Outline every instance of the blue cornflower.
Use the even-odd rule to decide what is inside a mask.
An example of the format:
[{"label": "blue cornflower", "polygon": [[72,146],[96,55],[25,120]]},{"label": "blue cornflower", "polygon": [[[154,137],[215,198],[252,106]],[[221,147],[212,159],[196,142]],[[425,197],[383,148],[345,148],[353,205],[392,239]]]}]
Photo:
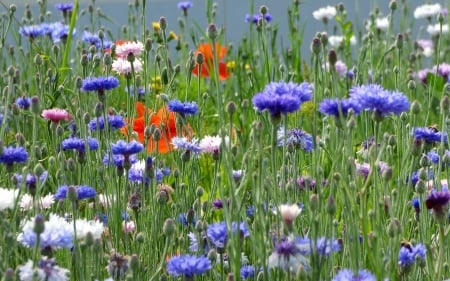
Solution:
[{"label": "blue cornflower", "polygon": [[304,131],[299,129],[295,129],[287,130],[285,136],[285,131],[284,127],[280,127],[277,133],[278,146],[286,146],[291,147],[300,148],[307,152],[311,152],[313,150],[314,146],[313,140],[312,136]]},{"label": "blue cornflower", "polygon": [[189,241],[189,247],[188,249],[192,252],[197,252],[198,248],[198,242],[196,234],[192,232],[191,232],[187,234]]},{"label": "blue cornflower", "polygon": [[21,109],[23,109],[28,110],[31,105],[31,98],[23,96],[24,97],[17,98],[15,102]]},{"label": "blue cornflower", "polygon": [[141,97],[145,95],[145,91],[144,87],[139,87],[136,92],[135,88],[132,86],[131,85],[129,91],[127,87],[126,86],[125,91],[126,91],[131,95],[129,96],[133,96],[137,94],[140,98]]},{"label": "blue cornflower", "polygon": [[184,102],[184,103],[178,100],[175,99],[168,102],[168,109],[169,111],[177,113],[183,116],[188,115],[194,115],[198,113],[198,107],[196,102]]},{"label": "blue cornflower", "polygon": [[[54,214],[50,214],[49,220],[44,223],[44,231],[40,235],[39,244],[41,249],[48,249],[69,248],[69,249],[73,247],[73,225],[69,223],[62,217],[60,217]],[[18,235],[17,240],[26,246],[31,247],[35,247],[37,240],[37,235],[34,230],[35,222],[34,218],[25,223],[22,228],[22,232]],[[38,216],[42,218],[39,214]]]},{"label": "blue cornflower", "polygon": [[361,109],[360,105],[359,104],[356,100],[352,99],[325,99],[320,103],[319,108],[319,110],[322,114],[329,115],[336,117],[342,116],[345,117],[347,116],[350,109],[353,110],[354,114],[356,115],[360,113]]},{"label": "blue cornflower", "polygon": [[[111,159],[108,153],[106,153],[103,159],[103,163],[106,165],[110,164],[111,163],[115,165],[117,167],[121,167],[123,168],[125,162],[125,158],[124,156],[120,154],[116,155],[111,155]],[[136,156],[135,155],[131,155],[128,159],[128,161],[132,164],[136,163],[138,160]]]},{"label": "blue cornflower", "polygon": [[101,46],[101,40],[97,34],[94,34],[90,32],[85,30],[82,35],[81,38],[81,40],[91,45],[95,45],[98,48],[102,47]]},{"label": "blue cornflower", "polygon": [[341,269],[332,280],[333,281],[376,281],[376,277],[370,272],[364,269],[360,270],[355,274],[352,270],[348,269]]},{"label": "blue cornflower", "polygon": [[57,3],[56,5],[55,3],[55,8],[63,12],[65,12],[72,11],[73,7],[73,3]]},{"label": "blue cornflower", "polygon": [[[67,25],[59,24],[61,25],[56,25],[52,32],[51,31],[51,35],[53,42],[54,43],[58,43],[67,39],[68,35],[70,31],[70,27]],[[75,35],[76,33],[76,29],[74,29],[72,35]]]},{"label": "blue cornflower", "polygon": [[250,218],[253,218],[255,214],[256,208],[254,205],[251,205],[247,207],[246,210],[246,216]]},{"label": "blue cornflower", "polygon": [[269,256],[268,263],[268,268],[280,268],[286,271],[293,271],[295,272],[301,268],[307,268],[309,267],[307,258],[302,255],[298,246],[295,241],[287,240],[282,240],[276,244],[273,253]]},{"label": "blue cornflower", "polygon": [[191,209],[188,212],[184,213],[180,213],[178,216],[178,222],[183,225],[187,227],[190,223],[194,227],[197,221],[197,220],[195,216],[195,212]]},{"label": "blue cornflower", "polygon": [[190,141],[186,139],[188,138],[182,137],[173,137],[172,140],[172,145],[173,143],[175,149],[188,151],[191,152],[192,152],[197,155],[201,153],[202,150],[198,143],[197,139],[193,139]]},{"label": "blue cornflower", "polygon": [[261,111],[268,110],[272,116],[278,116],[282,114],[292,113],[298,110],[303,102],[311,100],[313,89],[311,84],[305,82],[301,84],[297,84],[292,82],[273,82],[268,84],[263,91],[255,95],[252,99],[253,104],[260,113]]},{"label": "blue cornflower", "polygon": [[402,267],[406,267],[410,266],[416,262],[416,260],[423,261],[424,261],[426,253],[426,249],[425,246],[419,243],[415,246],[410,245],[406,246],[402,246],[400,249],[398,257],[398,265]]},{"label": "blue cornflower", "polygon": [[411,204],[417,213],[420,212],[420,200],[417,198],[413,198],[411,202]]},{"label": "blue cornflower", "polygon": [[[116,130],[121,128],[125,126],[126,124],[123,117],[120,115],[108,115],[108,122],[107,120],[108,125],[111,130]],[[88,126],[91,131],[100,130],[104,130],[105,126],[105,121],[103,117],[99,117],[91,120],[88,124]]]},{"label": "blue cornflower", "polygon": [[44,31],[41,25],[32,25],[30,26],[23,26],[19,28],[19,33],[23,36],[29,37],[31,39],[44,35]]},{"label": "blue cornflower", "polygon": [[[415,186],[419,179],[420,170],[416,170],[418,171],[413,172],[411,176],[411,182],[413,186]],[[429,169],[428,168],[427,180],[431,180],[434,179],[434,174],[433,170]]]},{"label": "blue cornflower", "polygon": [[299,248],[300,252],[304,255],[309,255],[313,251],[317,251],[318,254],[324,256],[329,256],[333,252],[337,252],[341,250],[341,244],[339,240],[333,239],[327,239],[324,237],[319,237],[316,241],[312,241],[308,238],[297,237],[296,242]]},{"label": "blue cornflower", "polygon": [[[150,183],[151,179],[147,175],[144,169],[137,169],[131,168],[129,171],[128,175],[128,179],[131,181],[139,184],[144,182],[147,186]],[[156,168],[155,178],[157,183],[161,183],[164,176],[168,176],[165,174],[164,170],[158,168],[157,170]]]},{"label": "blue cornflower", "polygon": [[15,163],[22,163],[27,161],[28,159],[28,154],[25,148],[21,147],[17,147],[9,146],[5,148],[4,147],[2,152],[0,155],[0,163],[2,163],[8,166],[10,166],[14,164]]},{"label": "blue cornflower", "polygon": [[208,258],[204,257],[199,257],[188,255],[182,256],[175,256],[171,258],[167,263],[167,272],[171,275],[175,277],[182,275],[186,277],[191,278],[195,275],[200,275],[204,273],[211,268],[211,262]]},{"label": "blue cornflower", "polygon": [[[227,226],[226,222],[218,222],[220,223],[215,223],[208,226],[206,232],[207,236],[214,247],[221,249],[225,248],[227,241],[228,241]],[[247,225],[243,222],[237,223],[239,222],[232,222],[232,233],[235,235],[239,227],[239,233],[240,237],[248,237],[250,234]]]},{"label": "blue cornflower", "polygon": [[440,156],[434,151],[429,151],[427,154],[427,158],[429,159],[432,164],[439,164],[440,158]]},{"label": "blue cornflower", "polygon": [[246,266],[242,266],[240,270],[240,274],[241,278],[245,280],[246,279],[254,278],[255,276],[255,267],[251,265],[244,265]]},{"label": "blue cornflower", "polygon": [[142,151],[144,147],[142,144],[136,141],[132,141],[128,143],[122,140],[120,140],[115,144],[111,144],[111,150],[113,155],[117,155],[118,154],[123,155],[126,157],[130,156],[128,155],[136,154]]},{"label": "blue cornflower", "polygon": [[[28,173],[25,178],[25,184],[27,188],[32,189],[36,188],[36,182],[37,178],[36,175],[35,175]],[[23,176],[20,174],[14,174],[13,179],[17,186],[18,186],[22,183],[23,179]],[[44,171],[39,178],[39,180],[41,183],[45,181],[46,180],[48,176],[48,172],[46,171]]]},{"label": "blue cornflower", "polygon": [[410,105],[408,98],[402,93],[397,91],[392,91],[386,90],[379,85],[375,84],[368,84],[370,85],[355,86],[350,89],[350,98],[355,100],[356,102],[360,104],[362,109],[368,110],[373,112],[381,117],[384,117],[390,114],[399,115],[399,114],[408,110]]},{"label": "blue cornflower", "polygon": [[193,5],[191,1],[182,1],[177,4],[178,9],[181,9],[185,14],[189,8],[190,9]]},{"label": "blue cornflower", "polygon": [[116,77],[112,76],[107,76],[109,77],[93,77],[84,79],[82,85],[81,90],[84,91],[96,91],[99,93],[103,93],[107,90],[111,90],[119,86],[119,81]]},{"label": "blue cornflower", "polygon": [[86,142],[88,146],[90,150],[97,150],[99,146],[98,140],[94,138],[88,138],[87,141],[86,140],[75,137],[70,137],[62,141],[61,145],[64,151],[65,150],[75,150],[81,153],[84,153],[86,148]]},{"label": "blue cornflower", "polygon": [[[259,20],[263,19],[263,15],[259,14],[255,14],[251,15],[250,14],[246,14],[245,18],[245,22],[248,23],[250,23],[257,24]],[[265,21],[267,22],[271,22],[272,20],[272,16],[268,13],[267,12],[264,16]]]},{"label": "blue cornflower", "polygon": [[432,143],[436,142],[439,143],[441,142],[448,143],[448,136],[446,132],[440,132],[435,130],[431,128],[423,127],[418,127],[413,129],[411,134],[413,135],[415,140],[419,141],[423,141],[426,143]]},{"label": "blue cornflower", "polygon": [[[78,186],[73,186],[76,188],[78,196],[78,200],[88,199],[90,198],[94,198],[97,194],[94,188],[93,188],[89,186],[82,185]],[[55,200],[61,200],[66,199],[69,186],[65,185],[61,185],[57,190],[54,196]]]}]

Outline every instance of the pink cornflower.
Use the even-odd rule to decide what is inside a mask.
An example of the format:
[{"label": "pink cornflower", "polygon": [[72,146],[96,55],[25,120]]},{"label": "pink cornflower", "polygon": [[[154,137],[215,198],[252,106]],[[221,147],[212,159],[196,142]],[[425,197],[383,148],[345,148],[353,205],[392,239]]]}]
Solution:
[{"label": "pink cornflower", "polygon": [[136,229],[136,225],[134,221],[123,221],[122,224],[122,229],[124,233],[131,233],[135,231]]},{"label": "pink cornflower", "polygon": [[[120,57],[116,59],[115,59],[112,64],[112,70],[119,74],[130,74],[132,71],[131,64],[126,58],[122,58]],[[139,59],[135,59],[133,63],[134,72],[137,73],[142,71],[143,70],[142,63]]]},{"label": "pink cornflower", "polygon": [[73,118],[72,117],[66,110],[57,108],[52,108],[54,109],[43,110],[42,115],[43,118],[50,121],[57,123],[62,120],[69,121]]},{"label": "pink cornflower", "polygon": [[140,55],[144,49],[144,46],[142,42],[136,41],[138,42],[128,41],[124,41],[126,42],[121,41],[117,41],[116,44],[116,48],[115,52],[118,57],[126,59],[129,54],[131,54],[135,56],[135,57]]}]

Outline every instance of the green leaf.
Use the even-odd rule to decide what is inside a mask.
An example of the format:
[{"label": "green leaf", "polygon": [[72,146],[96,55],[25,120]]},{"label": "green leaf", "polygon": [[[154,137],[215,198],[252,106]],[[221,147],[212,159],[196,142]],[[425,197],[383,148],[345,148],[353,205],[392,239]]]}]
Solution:
[{"label": "green leaf", "polygon": [[431,89],[432,91],[436,91],[440,92],[444,89],[445,81],[442,77],[436,74],[432,73],[427,73],[426,79],[427,83],[427,84]]}]

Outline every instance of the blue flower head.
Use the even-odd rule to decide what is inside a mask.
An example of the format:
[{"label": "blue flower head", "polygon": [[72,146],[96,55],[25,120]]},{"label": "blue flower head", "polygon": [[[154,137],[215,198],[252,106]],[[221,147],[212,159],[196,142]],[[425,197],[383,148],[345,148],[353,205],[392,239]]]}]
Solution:
[{"label": "blue flower head", "polygon": [[311,152],[314,147],[313,139],[311,135],[302,130],[298,129],[292,129],[287,131],[285,136],[285,131],[284,127],[280,127],[277,133],[278,146],[287,146],[291,147],[300,148],[307,152]]},{"label": "blue flower head", "polygon": [[255,267],[251,265],[246,265],[241,267],[240,272],[241,278],[245,280],[247,279],[251,279],[255,277]]},{"label": "blue flower head", "polygon": [[23,163],[27,161],[28,159],[28,154],[25,148],[21,147],[17,147],[10,146],[6,147],[5,147],[0,155],[0,163],[2,163],[8,166],[10,166],[14,164],[15,163]]},{"label": "blue flower head", "polygon": [[197,103],[193,102],[184,102],[184,103],[178,100],[175,99],[168,102],[168,109],[169,111],[177,113],[183,116],[188,115],[194,115],[198,113],[198,108]]},{"label": "blue flower head", "polygon": [[[62,41],[66,40],[70,31],[70,27],[67,25],[59,24],[61,25],[55,25],[55,27],[51,33],[51,38],[52,36],[53,43],[58,43]],[[75,35],[76,33],[76,29],[74,29],[72,35]]]},{"label": "blue flower head", "polygon": [[90,32],[85,30],[82,35],[81,37],[82,41],[87,43],[90,45],[94,45],[98,48],[102,47],[101,46],[101,40],[97,34],[94,34]]},{"label": "blue flower head", "polygon": [[[80,200],[94,198],[97,194],[94,188],[93,188],[89,186],[79,185],[81,186],[75,186],[75,187],[77,191],[78,197],[77,199]],[[66,185],[61,185],[57,190],[54,196],[55,200],[63,200],[67,198],[67,194],[69,187]]]},{"label": "blue flower head", "polygon": [[73,3],[57,3],[56,5],[55,3],[55,8],[63,12],[65,12],[72,11],[73,7]]},{"label": "blue flower head", "polygon": [[448,143],[448,136],[446,132],[440,132],[430,128],[424,128],[418,127],[413,129],[411,134],[413,135],[415,140],[419,141],[423,141],[426,143],[439,143],[441,142]]},{"label": "blue flower head", "polygon": [[398,265],[402,267],[408,267],[415,263],[417,260],[422,261],[424,261],[426,253],[426,249],[425,246],[419,243],[415,246],[410,245],[406,246],[402,246],[400,249],[398,257]]},{"label": "blue flower head", "polygon": [[333,281],[376,281],[376,277],[370,272],[364,269],[360,270],[356,273],[349,269],[341,269],[332,280]]},{"label": "blue flower head", "polygon": [[282,114],[292,113],[298,110],[303,102],[311,100],[312,96],[313,88],[311,84],[305,82],[300,84],[298,84],[291,82],[273,82],[268,84],[263,91],[255,95],[252,99],[253,104],[257,110],[261,112],[265,110],[268,110],[272,116],[278,116]]},{"label": "blue flower head", "polygon": [[[115,165],[117,167],[123,168],[125,163],[125,158],[123,155],[119,154],[115,155],[111,155],[111,159],[108,153],[106,153],[103,159],[103,163],[106,165],[110,164],[110,163]],[[135,155],[131,155],[128,160],[129,160],[131,164],[133,164],[137,162],[138,160],[136,156]]]},{"label": "blue flower head", "polygon": [[381,118],[391,114],[397,115],[408,110],[410,105],[408,98],[402,93],[397,91],[392,91],[386,90],[379,85],[375,84],[370,84],[368,85],[356,86],[350,89],[350,98],[356,101],[356,103],[360,104],[362,109],[368,110],[378,114]]},{"label": "blue flower head", "polygon": [[[263,19],[263,15],[259,14],[255,14],[251,15],[250,14],[246,14],[245,18],[245,22],[248,23],[250,23],[257,24],[259,20]],[[264,16],[265,21],[267,22],[271,22],[272,20],[272,16],[268,13],[267,12]]]},{"label": "blue flower head", "polygon": [[41,25],[32,25],[30,26],[23,26],[19,28],[19,32],[22,36],[27,37],[28,37],[31,39],[40,36],[44,35],[44,31]]},{"label": "blue flower head", "polygon": [[192,2],[190,1],[182,1],[177,4],[178,9],[183,10],[181,11],[185,12],[193,6]]},{"label": "blue flower head", "polygon": [[23,97],[17,98],[15,102],[21,109],[25,109],[25,110],[29,109],[29,108],[31,104],[31,98],[24,96]]},{"label": "blue flower head", "polygon": [[320,103],[319,108],[319,110],[322,114],[329,115],[336,117],[342,116],[345,117],[348,115],[349,110],[353,110],[353,111],[355,115],[359,114],[361,110],[360,106],[356,100],[352,99],[325,99]]},{"label": "blue flower head", "polygon": [[197,155],[200,153],[201,153],[202,150],[198,143],[197,139],[188,140],[184,137],[173,137],[172,139],[172,143],[176,149],[181,150],[192,152]]},{"label": "blue flower head", "polygon": [[141,152],[144,148],[142,144],[136,141],[132,141],[128,143],[122,140],[120,140],[115,144],[111,144],[111,150],[113,155],[117,155],[119,154],[123,155],[127,157],[127,156]]},{"label": "blue flower head", "polygon": [[[121,128],[125,126],[126,124],[123,117],[119,115],[108,115],[108,119],[107,123],[110,129],[112,130],[116,130]],[[90,131],[100,130],[104,130],[105,126],[105,121],[102,115],[101,117],[95,118],[91,120],[88,124]]]},{"label": "blue flower head", "polygon": [[111,90],[119,86],[119,80],[113,76],[109,76],[107,77],[93,77],[84,79],[82,85],[81,90],[84,91],[95,91],[100,93],[101,92],[102,93],[107,90]]},{"label": "blue flower head", "polygon": [[171,275],[175,277],[182,275],[183,276],[190,278],[194,277],[194,275],[200,275],[204,273],[212,267],[211,262],[208,258],[204,257],[199,257],[188,255],[182,256],[175,256],[170,259],[167,263],[167,272]]}]

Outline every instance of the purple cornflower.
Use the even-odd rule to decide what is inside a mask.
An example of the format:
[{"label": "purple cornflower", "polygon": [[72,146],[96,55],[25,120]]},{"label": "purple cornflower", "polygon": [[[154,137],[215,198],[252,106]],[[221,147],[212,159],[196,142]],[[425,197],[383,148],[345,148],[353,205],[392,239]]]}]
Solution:
[{"label": "purple cornflower", "polygon": [[402,267],[406,267],[410,266],[416,262],[417,260],[422,261],[424,261],[426,253],[426,249],[425,246],[419,243],[415,246],[410,245],[404,246],[401,247],[399,251],[398,260],[398,265]]},{"label": "purple cornflower", "polygon": [[[121,128],[125,126],[126,124],[123,117],[120,115],[108,115],[107,122],[108,125],[111,130],[116,130]],[[95,118],[91,120],[88,124],[90,131],[100,130],[104,130],[105,126],[105,121],[103,117],[98,117],[100,118]]]},{"label": "purple cornflower", "polygon": [[246,279],[251,279],[255,277],[255,267],[251,265],[245,265],[240,268],[240,274],[241,278],[245,280]]},{"label": "purple cornflower", "polygon": [[189,152],[193,152],[196,155],[201,154],[202,150],[198,143],[197,139],[187,140],[187,138],[183,137],[173,137],[172,140],[172,145],[173,143],[175,149],[182,150]]},{"label": "purple cornflower", "polygon": [[81,90],[86,92],[91,91],[96,91],[99,95],[100,96],[104,95],[104,91],[111,90],[119,86],[119,81],[116,77],[112,76],[107,76],[109,77],[93,77],[84,79],[82,85]]},{"label": "purple cornflower", "polygon": [[31,105],[31,98],[24,96],[23,97],[17,98],[15,102],[15,104],[16,104],[22,109],[28,110]]},{"label": "purple cornflower", "polygon": [[268,84],[263,91],[255,95],[252,99],[253,104],[259,112],[266,110],[268,110],[272,116],[280,116],[280,115],[294,112],[298,110],[303,102],[311,100],[313,91],[312,85],[306,82],[298,84],[291,82],[273,82]]},{"label": "purple cornflower", "polygon": [[44,35],[44,30],[41,25],[31,25],[29,26],[23,26],[19,28],[19,32],[22,36],[27,37],[28,37],[31,39]]},{"label": "purple cornflower", "polygon": [[198,107],[196,102],[181,102],[175,99],[168,102],[168,109],[169,111],[177,113],[183,116],[188,115],[194,115],[198,113]]},{"label": "purple cornflower", "polygon": [[356,273],[349,269],[341,269],[332,280],[333,281],[376,281],[376,278],[372,273],[367,270],[361,269]]},{"label": "purple cornflower", "polygon": [[254,15],[246,14],[245,17],[245,22],[248,23],[258,24],[258,21],[263,19],[267,22],[271,22],[272,20],[272,16],[268,13],[267,12],[264,16],[260,14],[252,14]]},{"label": "purple cornflower", "polygon": [[358,115],[360,113],[361,109],[359,104],[356,100],[352,99],[325,99],[320,103],[319,107],[319,111],[323,114],[327,115],[331,115],[335,117],[339,117],[341,116],[346,117],[348,114],[349,110],[353,110],[354,115]]},{"label": "purple cornflower", "polygon": [[313,139],[311,135],[300,129],[295,129],[287,130],[285,136],[285,131],[284,127],[280,127],[277,132],[277,136],[278,146],[284,146],[298,148],[302,149],[307,152],[311,152],[314,148]]},{"label": "purple cornflower", "polygon": [[442,212],[443,207],[447,205],[450,201],[450,192],[447,190],[436,191],[434,190],[429,193],[427,198],[425,202],[426,204],[427,209],[433,209],[434,212]]},{"label": "purple cornflower", "polygon": [[204,257],[199,257],[188,255],[182,256],[175,256],[171,258],[167,263],[167,272],[171,275],[175,277],[182,275],[188,278],[192,278],[196,275],[200,275],[204,273],[212,267],[211,262],[208,258]]},{"label": "purple cornflower", "polygon": [[55,259],[44,257],[38,262],[36,267],[34,267],[33,261],[29,260],[28,262],[21,266],[19,266],[18,270],[19,280],[23,281],[38,280],[55,280],[64,281],[69,280],[70,270],[57,266]]},{"label": "purple cornflower", "polygon": [[413,129],[411,134],[413,135],[415,140],[418,141],[423,141],[426,143],[435,143],[433,142],[439,143],[441,142],[448,143],[448,136],[446,132],[440,132],[435,130],[431,128],[422,127],[418,127]]},{"label": "purple cornflower", "polygon": [[299,189],[299,190],[303,190],[307,189],[310,190],[314,190],[316,186],[316,180],[309,176],[302,176],[297,178],[296,182]]},{"label": "purple cornflower", "polygon": [[[74,186],[77,192],[78,197],[76,198],[79,200],[94,198],[97,194],[95,189],[89,186],[81,185],[79,186]],[[70,186],[64,185],[63,185],[59,187],[55,193],[54,198],[57,200],[63,200],[67,198],[67,194],[69,187]]]},{"label": "purple cornflower", "polygon": [[397,91],[392,91],[386,90],[379,85],[375,84],[368,84],[370,85],[355,86],[350,89],[350,98],[356,101],[355,102],[360,104],[362,109],[368,110],[374,112],[378,118],[384,117],[390,114],[399,115],[399,114],[408,110],[410,105],[408,98],[402,93]]},{"label": "purple cornflower", "polygon": [[0,163],[2,163],[6,165],[7,166],[11,166],[15,163],[22,163],[27,161],[28,159],[28,154],[25,148],[21,147],[17,147],[9,146],[5,148],[4,147],[2,152],[0,155]]},{"label": "purple cornflower", "polygon": [[73,7],[73,3],[57,3],[56,5],[55,3],[55,8],[63,12],[63,13],[65,12],[72,11]]},{"label": "purple cornflower", "polygon": [[115,144],[111,144],[111,150],[113,155],[119,155],[117,154],[123,155],[127,157],[133,154],[136,154],[142,151],[144,147],[142,144],[136,141],[132,141],[128,143],[122,140],[120,140]]}]

